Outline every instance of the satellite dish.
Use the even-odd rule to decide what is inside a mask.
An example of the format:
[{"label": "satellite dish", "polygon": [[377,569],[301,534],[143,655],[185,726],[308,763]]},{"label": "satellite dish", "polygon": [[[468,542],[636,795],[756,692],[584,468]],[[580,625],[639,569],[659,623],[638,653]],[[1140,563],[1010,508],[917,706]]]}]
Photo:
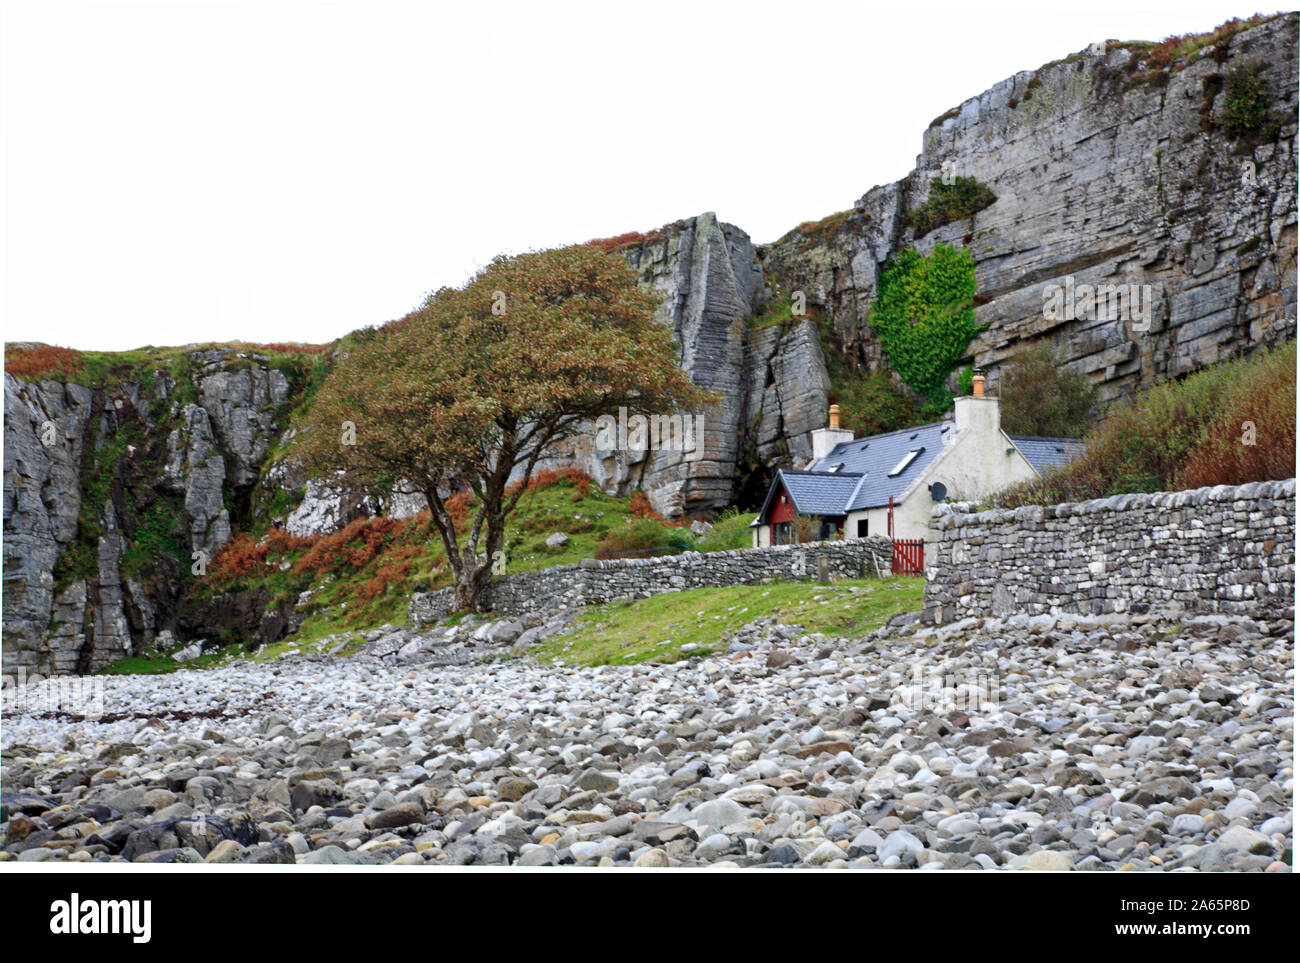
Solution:
[{"label": "satellite dish", "polygon": [[944,500],[948,494],[946,487],[942,482],[936,482],[929,485],[930,489],[932,500],[939,502]]}]

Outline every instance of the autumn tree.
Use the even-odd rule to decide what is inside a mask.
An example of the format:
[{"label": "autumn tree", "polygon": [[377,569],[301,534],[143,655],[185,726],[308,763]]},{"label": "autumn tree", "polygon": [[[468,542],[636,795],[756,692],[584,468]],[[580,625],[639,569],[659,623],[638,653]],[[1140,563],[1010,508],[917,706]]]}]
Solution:
[{"label": "autumn tree", "polygon": [[[539,460],[554,452],[556,445],[592,428],[591,419],[623,408],[646,415],[698,409],[711,400],[680,370],[669,330],[652,318],[658,297],[639,288],[626,260],[589,245],[497,258],[462,288],[435,291],[414,313],[357,339],[326,378],[309,412],[296,451],[306,468],[370,490],[416,492],[425,495],[451,571],[457,607],[474,610],[503,544],[504,528]],[[475,495],[473,515],[457,526],[447,500],[469,488]]]},{"label": "autumn tree", "polygon": [[1080,438],[1096,424],[1098,401],[1096,388],[1085,375],[1069,371],[1063,367],[1049,345],[1039,344],[1021,350],[1014,355],[1000,385],[1001,426],[1007,433],[1066,438]]}]

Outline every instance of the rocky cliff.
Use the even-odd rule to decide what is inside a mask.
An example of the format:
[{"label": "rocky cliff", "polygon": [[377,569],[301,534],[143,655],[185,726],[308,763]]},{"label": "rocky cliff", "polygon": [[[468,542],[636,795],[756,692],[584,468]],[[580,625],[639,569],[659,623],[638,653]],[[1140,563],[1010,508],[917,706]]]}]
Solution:
[{"label": "rocky cliff", "polygon": [[810,432],[825,423],[829,384],[816,325],[810,318],[783,326],[758,327],[750,322],[770,293],[756,247],[745,232],[710,213],[679,222],[619,247],[645,285],[663,295],[657,317],[672,330],[684,368],[695,383],[717,393],[720,403],[704,412],[698,450],[621,451],[600,449],[596,432],[587,432],[555,460],[580,466],[609,489],[628,495],[638,487],[647,492],[656,510],[668,516],[711,514],[731,503],[747,466],[766,465],[791,456],[805,459],[811,455]]},{"label": "rocky cliff", "polygon": [[[189,633],[195,613],[186,611],[187,584],[231,537],[233,526],[249,523],[270,445],[279,437],[290,396],[289,378],[266,359],[218,347],[175,354],[167,368],[128,362],[96,379],[96,387],[52,380],[34,383],[5,374],[3,656],[6,671],[87,672],[150,645],[159,631]],[[251,616],[254,629],[263,612]]]},{"label": "rocky cliff", "polygon": [[[928,254],[939,242],[966,248],[975,260],[978,335],[966,350],[970,362],[986,370],[993,390],[1015,350],[1045,340],[1065,365],[1094,379],[1107,403],[1150,384],[1296,336],[1297,14],[1285,14],[1254,25],[1239,24],[1178,44],[1099,42],[1060,61],[1017,74],[936,119],[927,130],[915,168],[900,181],[868,191],[848,210],[799,226],[773,244],[756,248],[742,230],[705,214],[618,245],[646,284],[667,294],[660,314],[678,339],[683,364],[696,382],[721,392],[724,400],[707,432],[704,457],[696,461],[660,451],[638,459],[579,445],[568,457],[621,492],[642,486],[664,513],[708,511],[764,491],[771,466],[805,461],[811,452],[811,431],[826,425],[828,401],[837,398],[824,351],[837,352],[838,369],[849,373],[891,370],[868,320],[882,267],[892,255],[909,247]],[[917,218],[936,185],[961,180],[981,184],[994,201],[952,221]],[[1234,112],[1233,84],[1241,77],[1257,77],[1258,116],[1244,119]],[[796,292],[804,297],[806,313],[766,310]],[[1048,310],[1053,291],[1069,297],[1064,310]],[[1072,292],[1103,292],[1087,304]]]},{"label": "rocky cliff", "polygon": [[[756,246],[743,230],[707,214],[601,244],[625,256],[644,284],[664,294],[658,317],[672,329],[684,369],[721,399],[705,416],[698,452],[603,450],[593,430],[555,459],[582,467],[610,492],[645,491],[664,515],[707,514],[762,492],[772,466],[808,458],[811,431],[824,425],[837,379],[890,368],[867,319],[884,264],[909,246],[925,253],[941,242],[966,248],[974,258],[980,331],[966,353],[996,381],[1010,354],[1023,344],[1047,340],[1067,364],[1097,380],[1106,399],[1294,334],[1296,263],[1296,13],[1178,46],[1108,42],[1006,80],[940,117],[926,130],[916,168],[899,182],[871,189],[850,209],[800,226],[769,246]],[[292,464],[292,411],[307,402],[331,357],[219,346],[123,355],[92,377],[5,377],[3,630],[5,667],[84,672],[147,645],[164,630],[185,637],[284,633],[292,621],[255,594],[194,601],[189,573],[240,531],[277,523],[302,536],[333,530],[360,514],[418,512],[417,501],[382,501],[300,476]],[[1047,311],[1049,292],[1130,284],[1148,300],[1137,315],[1112,302],[1095,310]],[[956,217],[918,217],[941,183],[980,184],[985,201]],[[1243,117],[1233,90],[1251,84],[1255,112]]]},{"label": "rocky cliff", "polygon": [[[986,327],[968,349],[974,363],[986,369],[993,385],[1011,352],[1027,342],[1048,340],[1068,366],[1097,380],[1105,400],[1294,334],[1296,267],[1296,93],[1297,15],[1286,14],[1239,32],[1208,37],[1176,61],[1154,44],[1100,43],[1063,60],[1016,74],[937,119],[927,129],[915,169],[899,182],[867,191],[850,210],[793,231],[760,253],[766,275],[787,289],[800,289],[827,317],[836,348],[867,371],[887,364],[866,319],[887,256],[911,245],[925,253],[941,242],[967,247],[975,259],[979,299],[975,320]],[[1044,290],[1104,285],[1149,286],[1150,317],[1126,317],[1122,306],[1047,316]],[[906,217],[925,203],[935,183],[970,177],[989,188],[997,201],[968,216],[929,230]],[[1256,71],[1269,105],[1254,128],[1232,111],[1232,82]]]}]

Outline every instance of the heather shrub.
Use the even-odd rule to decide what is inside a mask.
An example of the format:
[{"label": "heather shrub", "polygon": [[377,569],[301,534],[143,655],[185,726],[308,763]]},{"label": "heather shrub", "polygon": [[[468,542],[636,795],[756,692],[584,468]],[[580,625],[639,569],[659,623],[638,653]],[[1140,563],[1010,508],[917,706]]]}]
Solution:
[{"label": "heather shrub", "polygon": [[652,518],[643,517],[631,520],[625,525],[611,530],[603,537],[595,553],[597,558],[634,557],[647,557],[677,554],[691,547],[691,539],[685,531],[664,526]]},{"label": "heather shrub", "polygon": [[1230,385],[1220,400],[1221,413],[1209,423],[1199,442],[1188,454],[1180,477],[1180,488],[1224,484],[1238,485],[1253,481],[1290,478],[1295,474],[1296,446],[1296,344],[1292,343],[1261,358],[1252,377],[1241,379]]},{"label": "heather shrub", "polygon": [[[1096,428],[1085,437],[1086,452],[1071,464],[998,492],[991,500],[998,508],[1077,501],[1130,492],[1147,492],[1292,477],[1294,473],[1296,344],[1292,344],[1245,359],[1222,363],[1193,374],[1180,381],[1164,382],[1112,407]],[[1254,446],[1247,444],[1246,421],[1255,424]]]}]

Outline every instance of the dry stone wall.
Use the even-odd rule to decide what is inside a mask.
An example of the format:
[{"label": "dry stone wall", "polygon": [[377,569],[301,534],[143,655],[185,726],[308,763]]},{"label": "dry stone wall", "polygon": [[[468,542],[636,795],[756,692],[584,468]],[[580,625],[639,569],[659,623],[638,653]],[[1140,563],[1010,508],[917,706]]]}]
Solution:
[{"label": "dry stone wall", "polygon": [[925,613],[929,621],[948,622],[966,617],[1023,614],[1099,614],[1161,610],[1238,615],[1266,619],[1290,618],[1294,603],[1295,551],[1295,479],[1174,492],[1124,495],[1078,503],[976,512],[969,502],[936,507],[933,523],[937,533],[936,564],[926,572]]},{"label": "dry stone wall", "polygon": [[[517,616],[627,598],[643,598],[672,591],[777,581],[797,581],[819,578],[823,558],[828,578],[855,578],[889,571],[892,549],[889,539],[874,538],[705,553],[688,552],[681,555],[639,559],[598,560],[585,558],[581,563],[497,578],[487,587],[482,608]],[[414,594],[409,605],[409,621],[418,628],[441,620],[451,609],[453,600],[450,588],[435,592]]]}]

